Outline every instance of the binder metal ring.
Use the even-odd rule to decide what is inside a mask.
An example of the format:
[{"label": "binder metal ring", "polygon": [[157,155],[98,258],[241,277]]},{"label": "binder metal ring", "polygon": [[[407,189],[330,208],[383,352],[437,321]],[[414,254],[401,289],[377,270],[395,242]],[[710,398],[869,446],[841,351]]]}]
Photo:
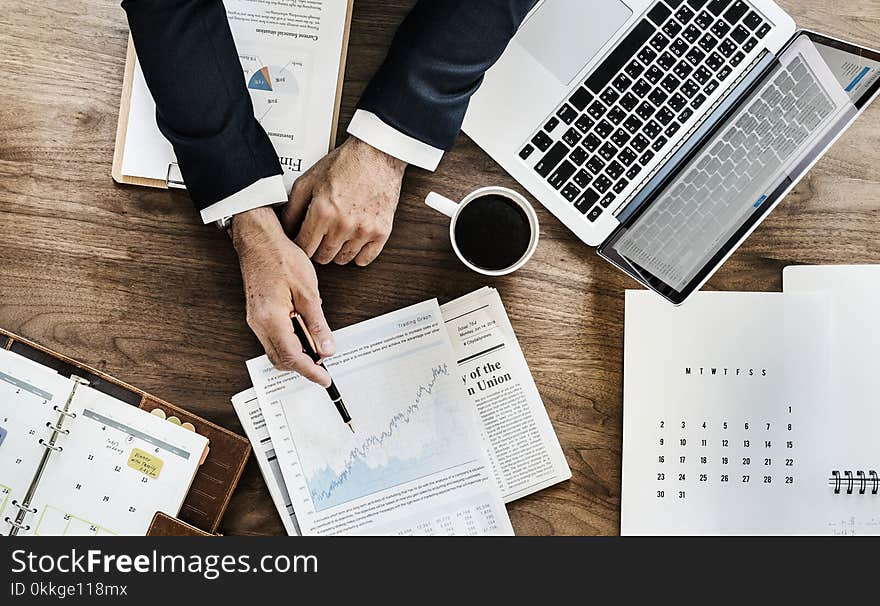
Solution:
[{"label": "binder metal ring", "polygon": [[65,429],[61,427],[58,425],[53,425],[49,422],[47,422],[46,425],[47,427],[52,429],[57,432],[67,435],[70,433],[70,429]]},{"label": "binder metal ring", "polygon": [[34,514],[37,512],[37,508],[29,508],[19,504],[16,500],[12,500],[11,504],[19,510]]},{"label": "binder metal ring", "polygon": [[53,443],[46,442],[41,438],[39,441],[40,444],[46,448],[59,452],[63,451],[63,447],[61,446],[56,445]]},{"label": "binder metal ring", "polygon": [[869,475],[873,484],[871,495],[877,495],[880,491],[880,476],[878,476],[877,472],[873,470],[869,470]]},{"label": "binder metal ring", "polygon": [[53,408],[54,411],[62,415],[70,418],[73,419],[77,417],[77,413],[75,413],[69,412],[60,408],[56,405],[54,405]]},{"label": "binder metal ring", "polygon": [[846,494],[850,496],[853,492],[854,482],[854,478],[851,470],[845,470],[844,473],[845,479],[847,483],[847,487]]},{"label": "binder metal ring", "polygon": [[840,494],[841,484],[841,478],[839,470],[833,470],[832,473],[834,484],[834,494]]},{"label": "binder metal ring", "polygon": [[11,526],[20,530],[24,530],[26,531],[31,529],[30,525],[21,524],[7,517],[3,520]]}]

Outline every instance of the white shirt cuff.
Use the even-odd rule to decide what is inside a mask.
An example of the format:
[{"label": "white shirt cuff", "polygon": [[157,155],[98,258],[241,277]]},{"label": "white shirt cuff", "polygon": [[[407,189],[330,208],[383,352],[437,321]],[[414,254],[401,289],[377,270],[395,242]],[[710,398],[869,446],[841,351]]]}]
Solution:
[{"label": "white shirt cuff", "polygon": [[388,125],[373,113],[362,109],[357,109],[347,129],[349,134],[394,157],[409,164],[431,171],[436,169],[445,151],[434,147],[407,135]]},{"label": "white shirt cuff", "polygon": [[201,211],[201,218],[205,224],[212,223],[221,219],[245,212],[257,208],[282,203],[288,201],[288,195],[284,184],[282,175],[275,175],[268,177],[262,178],[241,190],[215,203]]}]

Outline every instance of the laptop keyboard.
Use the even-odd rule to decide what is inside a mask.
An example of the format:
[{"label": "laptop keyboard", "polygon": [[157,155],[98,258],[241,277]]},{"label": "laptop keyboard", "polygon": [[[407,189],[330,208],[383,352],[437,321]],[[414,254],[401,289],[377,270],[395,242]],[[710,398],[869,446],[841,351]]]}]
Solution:
[{"label": "laptop keyboard", "polygon": [[[678,289],[686,285],[693,272],[682,269],[702,266],[702,259],[692,259],[694,251],[715,250],[719,233],[723,238],[767,199],[754,193],[778,182],[780,170],[795,160],[794,154],[836,108],[834,101],[828,96],[800,55],[784,68],[779,69],[772,79],[724,129],[717,141],[691,164],[663,196],[662,203],[652,206],[640,221],[640,229],[628,231],[615,246],[618,252],[665,279]],[[758,198],[752,202],[742,200],[753,195]]]},{"label": "laptop keyboard", "polygon": [[542,154],[532,168],[591,222],[597,219],[658,154],[666,154],[683,124],[694,114],[745,59],[771,29],[770,24],[744,0],[664,0],[657,3],[591,74],[545,122],[543,126],[519,152],[520,159],[526,160]]}]

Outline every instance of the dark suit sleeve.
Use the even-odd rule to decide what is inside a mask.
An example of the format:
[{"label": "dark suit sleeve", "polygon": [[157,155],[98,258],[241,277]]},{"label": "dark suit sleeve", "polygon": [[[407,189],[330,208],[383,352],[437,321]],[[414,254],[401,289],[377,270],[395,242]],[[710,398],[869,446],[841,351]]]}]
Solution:
[{"label": "dark suit sleeve", "polygon": [[399,131],[434,147],[447,150],[452,147],[460,129],[470,98],[480,85],[484,74],[500,56],[536,0],[420,0],[398,29],[386,59],[365,90],[358,107],[376,114],[381,120]]},{"label": "dark suit sleeve", "polygon": [[121,5],[126,11],[137,54],[148,86],[156,103],[158,128],[172,144],[189,193],[200,210],[241,190],[262,178],[283,173],[276,154],[267,135],[255,118],[222,0],[124,0]]}]

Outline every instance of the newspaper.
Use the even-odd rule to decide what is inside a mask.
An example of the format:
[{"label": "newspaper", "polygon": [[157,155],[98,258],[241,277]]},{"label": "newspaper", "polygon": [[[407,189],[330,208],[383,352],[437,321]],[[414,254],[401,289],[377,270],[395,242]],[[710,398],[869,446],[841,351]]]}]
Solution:
[{"label": "newspaper", "polygon": [[570,478],[571,472],[498,293],[494,288],[484,287],[440,307],[456,357],[461,378],[478,414],[480,435],[505,502],[513,501]]}]

